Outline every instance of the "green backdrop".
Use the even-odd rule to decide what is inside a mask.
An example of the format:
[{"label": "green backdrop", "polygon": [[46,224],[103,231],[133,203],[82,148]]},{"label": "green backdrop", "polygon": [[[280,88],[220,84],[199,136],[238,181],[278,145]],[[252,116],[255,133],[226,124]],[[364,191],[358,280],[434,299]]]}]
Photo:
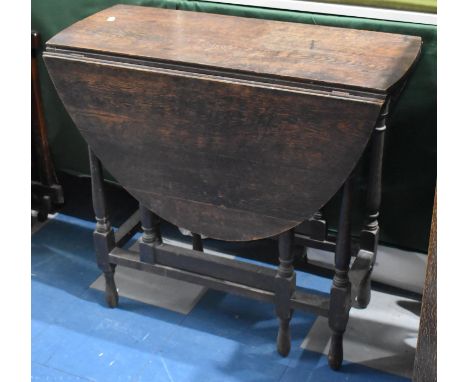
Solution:
[{"label": "green backdrop", "polygon": [[[370,30],[421,36],[424,40],[421,58],[400,100],[396,106],[387,130],[384,163],[383,189],[381,215],[381,241],[394,246],[426,252],[427,248],[436,178],[436,42],[437,30],[435,26],[397,22],[249,7],[198,1],[176,0],[75,0],[71,1],[55,0],[32,0],[32,28],[40,32],[44,42],[69,25],[98,11],[118,3],[134,4],[195,11],[216,13],[304,23]],[[58,170],[82,174],[89,174],[86,144],[64,110],[41,60],[40,71],[45,112],[53,158]],[[363,208],[365,183],[365,167],[363,167],[356,186],[357,203]],[[324,212],[334,228],[336,222],[338,203],[335,197],[327,205]],[[356,230],[362,222],[362,208],[356,208],[354,218]],[[423,0],[422,3],[435,3],[430,0]]]},{"label": "green backdrop", "polygon": [[400,10],[423,12],[432,13],[436,13],[437,4],[437,0],[320,0],[320,2],[328,3],[332,3],[363,6],[370,7],[386,8]]}]

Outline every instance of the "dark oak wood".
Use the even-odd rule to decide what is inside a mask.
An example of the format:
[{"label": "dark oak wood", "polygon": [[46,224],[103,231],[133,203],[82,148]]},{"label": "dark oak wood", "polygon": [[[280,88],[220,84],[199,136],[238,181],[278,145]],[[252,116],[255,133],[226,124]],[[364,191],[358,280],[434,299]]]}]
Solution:
[{"label": "dark oak wood", "polygon": [[428,262],[426,272],[426,277],[424,287],[418,339],[414,366],[413,379],[414,382],[433,382],[437,381],[437,191],[434,198],[434,203],[430,236],[428,254]]},{"label": "dark oak wood", "polygon": [[388,99],[382,109],[371,139],[370,146],[371,146],[369,176],[368,184],[366,209],[367,209],[366,221],[360,236],[360,249],[356,261],[352,264],[354,269],[359,268],[365,272],[353,294],[353,303],[355,308],[364,309],[369,304],[371,295],[371,274],[376,260],[380,229],[378,220],[381,200],[382,167],[386,125],[389,112],[390,103]]},{"label": "dark oak wood", "polygon": [[224,240],[250,240],[273,236],[291,228],[308,218],[336,192],[354,166],[366,145],[383,101],[379,99],[341,97],[316,93],[309,90],[286,89],[225,79],[199,77],[151,68],[129,67],[48,55],[46,61],[58,92],[80,131],[107,168],[122,185],[141,202],[164,219],[202,235]]},{"label": "dark oak wood", "polygon": [[198,251],[203,252],[203,242],[200,234],[192,233],[192,249]]},{"label": "dark oak wood", "polygon": [[296,278],[293,266],[294,256],[293,248],[294,240],[294,234],[291,229],[279,236],[278,240],[279,258],[279,265],[277,273],[277,279],[275,285],[276,289],[275,293],[276,301],[276,311],[279,321],[279,328],[277,338],[277,350],[280,355],[285,356],[289,354],[291,345],[290,322],[293,311],[292,312],[290,301],[295,292]]},{"label": "dark oak wood", "polygon": [[351,220],[350,216],[351,206],[351,179],[348,179],[343,187],[342,194],[342,202],[339,222],[335,256],[335,273],[330,294],[330,310],[328,319],[330,328],[332,333],[328,357],[328,363],[331,368],[336,370],[340,368],[343,360],[343,335],[346,329],[349,316],[349,311],[351,307],[351,285],[349,281],[348,274],[351,257]]},{"label": "dark oak wood", "polygon": [[[277,350],[284,357],[290,352],[290,322],[294,308],[327,316],[332,333],[329,361],[331,367],[338,370],[343,360],[342,342],[351,306],[351,287],[348,274],[353,249],[350,234],[351,183],[350,175],[372,136],[371,182],[368,198],[368,218],[361,242],[362,250],[374,254],[378,236],[378,217],[383,136],[387,108],[382,108],[394,89],[400,89],[420,52],[421,38],[415,37],[188,12],[119,5],[96,14],[71,26],[50,40],[44,57],[53,82],[67,110],[89,145],[94,203],[97,222],[95,237],[97,260],[106,277],[106,296],[110,307],[116,306],[118,297],[113,276],[117,264],[275,303],[279,323]],[[143,234],[139,242],[139,253],[118,248],[107,215],[100,160],[120,183],[139,201]],[[335,250],[335,273],[330,299],[320,294],[297,291],[293,264],[298,240],[306,244],[311,241]],[[279,265],[278,270],[203,253],[202,235],[223,240],[242,241],[278,236]],[[159,230],[159,217],[192,231],[194,249],[185,249],[163,243]],[[343,192],[337,243],[329,235],[319,210],[341,187]],[[132,218],[118,231],[119,243],[135,226]],[[293,228],[305,221],[302,228],[311,235],[294,234]],[[368,284],[364,281],[361,288],[365,303]]]},{"label": "dark oak wood", "polygon": [[167,62],[255,74],[285,79],[292,79],[310,83],[328,84],[336,87],[368,89],[385,92],[406,74],[419,54],[421,43],[421,37],[331,27],[192,12],[122,5],[117,5],[87,18],[62,31],[48,42],[49,46],[135,57]]},{"label": "dark oak wood", "polygon": [[51,186],[58,183],[51,157],[47,135],[47,131],[45,117],[43,109],[39,78],[38,65],[38,54],[41,43],[41,39],[38,32],[33,31],[31,34],[32,55],[31,56],[32,61],[31,66],[31,79],[32,101],[32,112],[33,116],[32,121],[32,133],[37,153],[39,164],[39,179],[44,185]]},{"label": "dark oak wood", "polygon": [[152,264],[156,262],[156,250],[158,246],[162,244],[162,239],[160,231],[160,219],[154,213],[144,206],[145,205],[140,204],[140,210],[141,222],[143,233],[141,237],[139,242],[140,252],[140,260]]},{"label": "dark oak wood", "polygon": [[115,246],[115,236],[108,217],[104,187],[104,181],[102,171],[102,164],[90,148],[89,155],[92,186],[92,192],[93,206],[96,218],[96,228],[93,235],[97,264],[99,268],[103,271],[105,278],[105,291],[107,304],[112,308],[118,306],[118,294],[114,279],[115,267],[109,260],[109,254]]},{"label": "dark oak wood", "polygon": [[[355,165],[368,141],[384,99],[381,93],[402,79],[418,55],[421,42],[419,38],[370,32],[130,6],[115,6],[75,24],[50,40],[45,58],[49,71],[61,98],[74,121],[93,150],[118,181],[142,203],[163,218],[199,234],[223,240],[240,241],[270,237],[286,231],[312,216],[341,186]],[[366,89],[365,94],[350,89]],[[222,49],[235,43],[235,49]],[[372,79],[387,82],[384,86]],[[222,33],[228,25],[230,33]]]},{"label": "dark oak wood", "polygon": [[[232,280],[230,276],[226,279],[219,277],[218,269],[210,267],[205,267],[199,272],[194,272],[167,265],[157,264],[151,264],[140,261],[138,252],[115,247],[109,254],[109,259],[112,264],[128,267],[188,282],[205,286],[209,288],[240,295],[259,300],[273,303],[276,299],[275,292],[271,290],[271,285],[273,285],[276,278],[275,272],[271,272],[271,268],[265,267],[259,267],[252,264],[246,264],[242,271],[256,273],[264,271],[269,275],[264,278],[270,287],[260,284],[258,288],[251,287],[243,282],[239,283]],[[291,309],[300,309],[321,316],[327,317],[329,312],[328,296],[321,294],[315,294],[298,291],[290,299]],[[191,254],[200,258],[204,257],[194,251],[165,245],[170,248],[171,254]],[[233,266],[233,270],[229,275],[236,275],[239,261],[230,259],[224,259],[225,267]]]},{"label": "dark oak wood", "polygon": [[32,171],[32,209],[38,210],[38,219],[42,221],[46,220],[48,214],[54,211],[59,205],[63,204],[64,201],[62,188],[58,181],[50,152],[48,139],[46,122],[44,113],[39,76],[38,60],[41,46],[41,38],[39,32],[33,31],[31,33],[31,102],[31,117],[32,153],[31,157]]}]

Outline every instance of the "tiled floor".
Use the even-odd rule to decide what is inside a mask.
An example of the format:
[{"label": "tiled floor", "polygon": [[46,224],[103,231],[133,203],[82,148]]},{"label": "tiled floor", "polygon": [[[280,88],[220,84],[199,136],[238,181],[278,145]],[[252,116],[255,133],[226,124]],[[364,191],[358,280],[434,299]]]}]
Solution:
[{"label": "tiled floor", "polygon": [[[340,372],[331,371],[327,365],[326,357],[319,351],[308,350],[301,347],[307,335],[316,336],[311,329],[316,319],[313,315],[295,312],[292,322],[292,348],[288,358],[277,356],[275,343],[277,322],[272,305],[240,297],[209,290],[205,292],[189,284],[179,285],[168,283],[166,287],[174,289],[168,293],[190,308],[177,307],[163,292],[163,287],[146,290],[146,303],[125,297],[122,289],[118,309],[109,309],[105,305],[102,291],[89,286],[98,287],[100,273],[95,264],[92,238],[93,222],[59,214],[32,235],[32,380],[52,381],[212,381],[409,381],[405,378],[346,360]],[[329,279],[298,272],[298,282],[301,286],[328,292],[330,285]],[[128,281],[119,286],[127,289],[128,295],[137,298],[134,290],[142,287]],[[403,315],[396,324],[404,328],[409,319]],[[187,296],[193,296],[194,301],[192,310]]]}]

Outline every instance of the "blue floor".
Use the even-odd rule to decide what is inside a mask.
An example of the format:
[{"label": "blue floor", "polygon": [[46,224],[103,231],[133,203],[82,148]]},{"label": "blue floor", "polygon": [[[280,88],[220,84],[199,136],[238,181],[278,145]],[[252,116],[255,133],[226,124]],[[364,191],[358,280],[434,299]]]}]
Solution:
[{"label": "blue floor", "polygon": [[[276,353],[277,322],[272,305],[215,291],[208,291],[188,315],[184,315],[121,297],[118,309],[107,309],[102,292],[88,288],[100,273],[95,264],[92,235],[94,223],[60,214],[32,236],[32,379],[40,381],[204,381],[300,381],[353,381],[409,381],[403,378],[381,372],[359,365],[345,362],[340,372],[330,371],[325,355],[303,350],[299,347],[315,319],[313,315],[295,312],[292,322],[292,344],[290,356],[284,359]],[[329,292],[330,280],[298,272],[298,282],[301,286]]]}]

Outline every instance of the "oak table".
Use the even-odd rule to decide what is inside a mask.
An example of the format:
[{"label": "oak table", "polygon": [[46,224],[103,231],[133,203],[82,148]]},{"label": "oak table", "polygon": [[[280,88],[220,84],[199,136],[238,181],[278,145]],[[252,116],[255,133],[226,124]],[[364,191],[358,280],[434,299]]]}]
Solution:
[{"label": "oak table", "polygon": [[[290,321],[294,309],[302,309],[328,317],[332,335],[328,362],[333,369],[339,368],[343,358],[342,342],[352,301],[348,274],[351,258],[350,216],[352,171],[370,141],[371,159],[367,219],[362,230],[361,247],[354,263],[363,276],[357,288],[357,306],[366,307],[370,294],[370,274],[376,253],[382,157],[386,120],[392,100],[399,94],[421,51],[420,37],[135,6],[118,5],[102,11],[72,25],[48,41],[44,59],[59,96],[90,148],[93,200],[97,223],[94,235],[98,266],[105,274],[107,303],[113,308],[119,302],[113,275],[116,265],[131,267],[274,303],[279,321],[277,347],[280,354],[287,355],[290,349]],[[313,243],[317,238],[294,234],[294,228],[304,222],[320,221],[316,213],[342,187],[342,203],[335,249],[335,274],[330,296],[296,290],[292,248],[295,243]],[[278,236],[279,270],[202,253],[201,235],[227,241],[246,241]],[[140,202],[140,216],[134,214],[115,234],[107,217],[101,162],[126,190]],[[194,233],[194,250],[189,250],[164,243],[159,232],[159,217]],[[143,230],[138,251],[125,250],[121,246],[140,222]]]}]

